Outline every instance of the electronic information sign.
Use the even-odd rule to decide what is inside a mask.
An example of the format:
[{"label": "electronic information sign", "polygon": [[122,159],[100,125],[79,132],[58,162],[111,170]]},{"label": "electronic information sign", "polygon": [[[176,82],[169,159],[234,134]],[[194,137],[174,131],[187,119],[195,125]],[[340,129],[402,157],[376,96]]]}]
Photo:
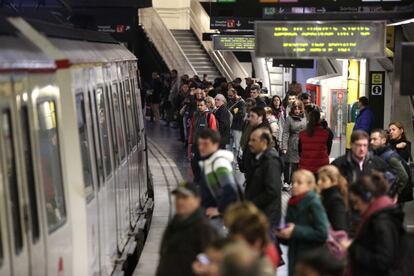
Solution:
[{"label": "electronic information sign", "polygon": [[231,51],[254,51],[255,49],[255,36],[251,35],[215,35],[214,34],[213,39],[214,50]]},{"label": "electronic information sign", "polygon": [[325,57],[348,58],[356,58],[385,57],[385,41],[386,25],[385,21],[315,21],[309,22],[299,21],[289,22],[267,21],[256,22],[255,28],[256,40],[256,56],[261,57],[279,57],[283,58],[296,57]]}]

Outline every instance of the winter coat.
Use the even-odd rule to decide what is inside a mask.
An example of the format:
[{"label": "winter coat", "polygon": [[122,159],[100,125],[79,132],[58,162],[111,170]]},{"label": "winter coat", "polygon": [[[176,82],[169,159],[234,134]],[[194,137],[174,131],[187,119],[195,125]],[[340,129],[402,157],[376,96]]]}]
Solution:
[{"label": "winter coat", "polygon": [[[328,237],[328,219],[326,213],[318,196],[315,192],[311,191],[304,195],[300,195],[296,197],[293,197],[289,200],[286,217],[286,223],[294,223],[295,226],[290,239],[282,242],[287,244],[289,248],[288,253],[289,275],[293,275],[294,269],[296,262],[301,255],[311,250],[324,245]],[[298,202],[295,198],[303,197]]]},{"label": "winter coat", "polygon": [[161,101],[161,96],[163,88],[163,85],[160,79],[158,77],[157,79],[153,79],[151,84],[151,88],[153,91],[151,97],[151,103],[154,104],[159,104]]},{"label": "winter coat", "polygon": [[332,187],[325,189],[321,191],[321,195],[322,203],[325,209],[331,226],[333,230],[337,231],[341,230],[346,231],[348,230],[348,214],[344,199],[345,200],[348,200],[347,198],[345,199],[343,197],[338,186],[332,186]]},{"label": "winter coat", "polygon": [[246,148],[247,147],[250,135],[255,128],[251,125],[250,125],[248,120],[245,120],[242,129],[242,135],[240,141],[240,148],[244,151]]},{"label": "winter coat", "polygon": [[370,134],[373,126],[374,118],[374,113],[367,107],[363,109],[362,109],[358,115],[356,119],[353,131],[358,130],[362,130]]},{"label": "winter coat", "polygon": [[299,144],[299,132],[306,128],[306,119],[303,117],[293,116],[289,115],[286,119],[283,129],[282,140],[282,150],[287,150],[286,158],[287,162],[292,163],[299,163],[299,152],[298,148]]},{"label": "winter coat", "polygon": [[196,141],[198,134],[201,130],[205,128],[209,128],[215,131],[217,131],[217,122],[215,116],[211,112],[207,111],[206,111],[202,113],[198,111],[193,114],[191,121],[189,133],[189,138],[188,140],[189,144],[197,144],[197,141]]},{"label": "winter coat", "polygon": [[[408,183],[409,177],[406,170],[402,164],[403,160],[398,153],[387,146],[384,146],[374,151],[374,154],[379,157],[386,162],[388,171],[390,171],[396,178],[390,190],[390,194],[401,194],[401,192]],[[387,155],[389,156],[387,159]]]},{"label": "winter coat", "polygon": [[[390,147],[394,150],[396,150],[399,155],[406,161],[407,161],[408,163],[411,158],[411,142],[401,138],[402,139],[394,140],[390,140],[389,143]],[[401,143],[403,142],[407,144],[404,148],[397,148],[397,144]]]},{"label": "winter coat", "polygon": [[218,129],[220,133],[221,138],[220,145],[222,148],[226,145],[230,143],[230,126],[231,128],[230,121],[230,116],[229,112],[226,107],[223,105],[214,111],[214,114],[216,118],[218,126]]},{"label": "winter coat", "polygon": [[329,132],[325,129],[318,125],[314,129],[314,136],[310,137],[306,129],[301,131],[299,134],[299,153],[300,157],[299,164],[299,168],[308,170],[314,173],[316,173],[320,167],[330,164],[329,163],[328,147],[329,141]]},{"label": "winter coat", "polygon": [[232,130],[237,130],[241,131],[243,128],[244,118],[246,113],[245,106],[245,101],[241,98],[239,99],[238,99],[234,102],[230,101],[228,105],[229,109],[233,116],[233,119],[231,127]]},{"label": "winter coat", "polygon": [[218,150],[210,156],[201,160],[199,164],[205,178],[205,181],[200,182],[203,207],[207,208],[210,207],[217,207],[221,214],[229,205],[238,200],[238,193],[236,181],[234,177],[232,164],[234,157],[232,152],[225,150]]},{"label": "winter coat", "polygon": [[400,245],[400,241],[401,237],[404,232],[403,227],[403,222],[404,214],[399,208],[393,207],[386,207],[374,212],[365,222],[355,237],[353,242],[348,250],[348,256],[349,266],[347,275],[351,276],[390,276],[394,275],[392,271]]},{"label": "winter coat", "polygon": [[332,162],[332,165],[336,166],[344,177],[346,178],[349,184],[354,183],[360,176],[365,175],[370,175],[374,170],[384,172],[387,170],[387,166],[385,162],[379,157],[375,156],[371,153],[368,153],[364,161],[363,165],[363,169],[361,172],[359,165],[352,157],[352,153],[350,151],[344,155],[339,157]]},{"label": "winter coat", "polygon": [[282,185],[281,181],[282,165],[277,152],[273,147],[269,147],[266,151],[262,153],[258,159],[251,152],[245,153],[252,155],[248,162],[250,163],[246,172],[246,179],[245,198],[255,204],[259,209],[265,213],[271,226],[279,222],[281,215],[281,191]]},{"label": "winter coat", "polygon": [[169,223],[164,233],[161,244],[160,251],[160,258],[156,274],[158,276],[183,275],[195,275],[192,271],[192,262],[195,261],[197,254],[203,252],[210,243],[218,238],[218,235],[204,215],[201,208],[194,212],[191,216],[183,220],[175,216]]}]

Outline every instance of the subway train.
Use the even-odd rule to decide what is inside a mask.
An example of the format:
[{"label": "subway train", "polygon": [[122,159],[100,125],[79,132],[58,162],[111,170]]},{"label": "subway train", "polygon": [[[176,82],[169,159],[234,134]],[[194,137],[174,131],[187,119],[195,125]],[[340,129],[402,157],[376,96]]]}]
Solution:
[{"label": "subway train", "polygon": [[138,82],[136,57],[123,46],[106,34],[16,17],[0,17],[0,255],[0,276],[45,275],[124,275],[125,263],[129,256],[136,253],[139,246],[143,244],[142,232],[148,223],[152,206],[152,188],[148,176],[145,133]]}]

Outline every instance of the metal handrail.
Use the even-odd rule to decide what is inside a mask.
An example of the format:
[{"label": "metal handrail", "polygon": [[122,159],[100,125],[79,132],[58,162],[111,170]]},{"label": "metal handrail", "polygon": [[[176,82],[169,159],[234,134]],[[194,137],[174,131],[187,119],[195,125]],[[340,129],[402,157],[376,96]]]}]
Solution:
[{"label": "metal handrail", "polygon": [[237,77],[244,78],[249,76],[246,71],[240,63],[237,58],[232,52],[224,51],[215,51],[213,47],[213,43],[210,41],[202,41],[202,32],[211,32],[210,27],[210,17],[199,2],[198,0],[191,0],[190,7],[190,25],[193,30],[200,41],[212,59],[219,70],[221,74],[229,80],[233,80]]},{"label": "metal handrail", "polygon": [[187,74],[191,76],[197,74],[196,71],[171,32],[166,26],[157,12],[153,7],[147,8],[139,9],[140,16],[139,14],[140,23],[142,26],[148,37],[164,60],[170,70],[175,69],[181,74]]}]

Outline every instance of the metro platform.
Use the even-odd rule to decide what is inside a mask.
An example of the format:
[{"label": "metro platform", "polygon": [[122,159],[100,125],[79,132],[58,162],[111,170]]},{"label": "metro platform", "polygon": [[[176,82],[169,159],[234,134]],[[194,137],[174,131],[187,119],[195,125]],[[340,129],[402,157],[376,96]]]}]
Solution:
[{"label": "metro platform", "polygon": [[[152,122],[146,121],[146,130],[148,141],[148,163],[154,188],[154,209],[151,223],[148,235],[140,258],[133,274],[135,276],[151,276],[155,275],[159,258],[159,251],[162,237],[167,224],[174,214],[174,199],[171,195],[171,191],[177,186],[180,181],[187,179],[192,179],[191,165],[186,156],[186,151],[182,142],[179,141],[179,134],[178,130],[164,125],[163,120],[159,124]],[[410,232],[414,232],[414,202],[409,202],[404,208],[406,214],[405,219],[405,225]],[[287,266],[287,248],[282,246],[283,254],[283,258],[286,264],[278,269],[277,274],[283,276],[288,275]],[[286,192],[282,192],[282,212],[284,213],[290,195]],[[236,177],[240,183],[241,173],[237,171]]]}]

